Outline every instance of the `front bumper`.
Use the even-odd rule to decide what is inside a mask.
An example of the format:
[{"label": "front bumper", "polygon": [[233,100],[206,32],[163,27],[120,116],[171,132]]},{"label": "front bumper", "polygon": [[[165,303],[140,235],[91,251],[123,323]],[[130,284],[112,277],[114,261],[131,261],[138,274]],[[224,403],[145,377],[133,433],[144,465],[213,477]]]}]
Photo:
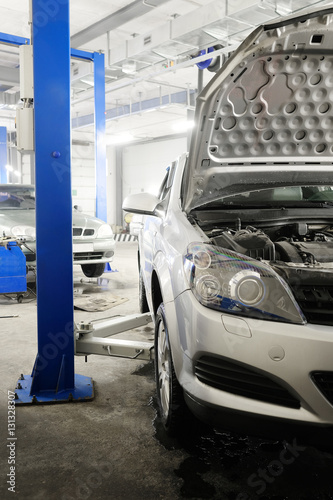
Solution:
[{"label": "front bumper", "polygon": [[[271,418],[298,424],[307,424],[326,427],[333,424],[333,406],[312,379],[312,374],[320,372],[333,374],[333,327],[318,325],[298,325],[236,317],[209,309],[199,304],[190,291],[186,291],[175,299],[176,312],[182,355],[182,366],[176,361],[176,372],[180,383],[188,397],[202,405],[223,411],[241,413],[247,416],[260,416],[267,419]],[[234,389],[226,390],[225,378],[229,376],[222,369],[219,373],[225,389],[220,389],[218,384],[213,386],[210,378],[206,384],[201,377],[199,381],[197,366],[201,359],[216,359],[218,367],[220,362],[242,367],[263,379],[279,386],[298,402],[298,406],[290,407],[280,404],[260,400],[242,393],[242,383],[237,394]]]},{"label": "front bumper", "polygon": [[225,431],[226,429],[231,430],[243,435],[252,435],[259,436],[264,438],[284,440],[292,443],[296,439],[299,444],[315,446],[327,451],[332,451],[333,435],[333,425],[320,424],[316,424],[285,419],[281,419],[270,416],[269,417],[221,407],[203,402],[194,398],[185,392],[185,400],[192,413],[198,418],[216,428]]},{"label": "front bumper", "polygon": [[73,256],[74,264],[94,264],[111,262],[113,258],[115,247],[115,242],[113,238],[111,239],[98,239],[90,241],[78,241],[73,238]]},{"label": "front bumper", "polygon": [[[100,239],[80,241],[74,238],[73,241],[73,263],[78,265],[87,264],[107,263],[112,261],[113,259],[115,248],[115,242],[113,238],[105,239]],[[29,242],[28,245],[29,249],[23,246],[22,250],[26,257],[27,266],[32,267],[36,267],[36,243]]]}]

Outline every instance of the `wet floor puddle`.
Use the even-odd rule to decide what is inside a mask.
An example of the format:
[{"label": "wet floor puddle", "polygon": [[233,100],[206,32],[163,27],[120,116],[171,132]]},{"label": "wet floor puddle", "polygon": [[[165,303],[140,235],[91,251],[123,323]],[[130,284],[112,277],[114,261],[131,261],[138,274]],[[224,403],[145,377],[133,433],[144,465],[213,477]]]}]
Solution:
[{"label": "wet floor puddle", "polygon": [[[180,450],[185,457],[173,474],[182,480],[178,498],[224,500],[250,500],[259,498],[263,500],[333,500],[333,453],[299,443],[296,438],[286,441],[255,437],[214,429],[193,419],[177,438],[167,437],[158,414],[156,396],[152,395],[149,404],[155,410],[154,426],[156,439],[170,454]],[[148,363],[135,373],[154,378],[153,363]]]}]

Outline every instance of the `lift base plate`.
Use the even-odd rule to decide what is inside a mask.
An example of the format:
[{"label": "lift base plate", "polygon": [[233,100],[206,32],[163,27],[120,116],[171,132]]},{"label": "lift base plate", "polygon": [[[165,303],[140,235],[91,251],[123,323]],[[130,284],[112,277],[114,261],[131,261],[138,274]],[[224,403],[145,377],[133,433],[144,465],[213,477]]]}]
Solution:
[{"label": "lift base plate", "polygon": [[94,398],[94,387],[92,378],[85,376],[75,374],[75,388],[70,390],[64,390],[57,393],[53,391],[44,391],[36,395],[30,394],[32,381],[33,379],[31,375],[22,375],[18,381],[15,391],[15,404],[18,405],[43,404],[50,404],[74,402],[80,402],[89,401]]}]

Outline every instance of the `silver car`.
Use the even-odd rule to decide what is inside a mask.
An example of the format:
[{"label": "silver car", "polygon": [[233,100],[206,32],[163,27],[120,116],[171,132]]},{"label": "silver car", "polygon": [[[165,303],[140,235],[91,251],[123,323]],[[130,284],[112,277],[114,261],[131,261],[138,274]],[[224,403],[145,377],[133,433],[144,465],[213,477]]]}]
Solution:
[{"label": "silver car", "polygon": [[149,309],[155,318],[155,358],[157,390],[162,420],[167,431],[173,433],[184,419],[184,402],[198,416],[212,423],[254,429],[277,426],[332,430],[333,422],[333,81],[333,8],[296,17],[283,19],[257,28],[232,55],[198,97],[190,151],[175,162],[167,174],[158,197],[144,193],[130,196],[124,202],[124,210],[144,215],[144,227],[139,233],[140,301],[142,311]]},{"label": "silver car", "polygon": [[[32,185],[1,184],[0,189],[0,227],[1,235],[13,237],[22,242],[22,249],[25,255],[28,268],[36,268],[36,252],[35,205],[35,189]],[[73,262],[81,266],[83,273],[88,277],[98,277],[103,274],[106,263],[111,262],[114,254],[115,244],[113,233],[111,227],[99,219],[82,213],[74,208],[73,213]],[[57,238],[54,234],[54,244],[57,244]],[[58,250],[61,251],[61,245]]]}]

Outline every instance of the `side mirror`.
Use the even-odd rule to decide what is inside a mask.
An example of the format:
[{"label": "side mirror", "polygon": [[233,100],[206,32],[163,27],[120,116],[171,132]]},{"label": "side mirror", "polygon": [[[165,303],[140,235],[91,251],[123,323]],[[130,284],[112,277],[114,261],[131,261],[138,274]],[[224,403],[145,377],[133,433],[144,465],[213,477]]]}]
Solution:
[{"label": "side mirror", "polygon": [[123,210],[129,212],[137,214],[148,215],[157,215],[156,210],[158,206],[162,201],[154,195],[147,193],[139,193],[137,194],[129,195],[124,201],[122,206]]}]

